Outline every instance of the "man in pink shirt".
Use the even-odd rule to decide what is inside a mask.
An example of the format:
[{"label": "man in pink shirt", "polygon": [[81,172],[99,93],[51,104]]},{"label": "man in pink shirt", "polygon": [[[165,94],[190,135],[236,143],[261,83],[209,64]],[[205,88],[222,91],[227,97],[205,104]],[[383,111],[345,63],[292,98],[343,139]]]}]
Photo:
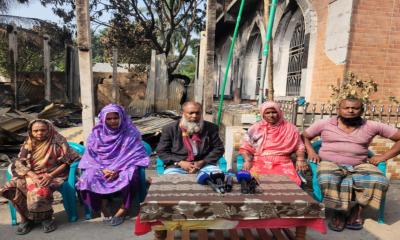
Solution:
[{"label": "man in pink shirt", "polygon": [[[318,179],[327,209],[332,211],[332,216],[328,225],[330,229],[337,231],[341,231],[345,228],[356,230],[362,229],[361,211],[363,207],[368,205],[376,209],[379,208],[381,200],[385,195],[389,184],[387,179],[376,166],[380,162],[386,161],[396,156],[400,151],[400,130],[385,124],[369,120],[365,120],[361,117],[364,110],[362,101],[358,99],[350,98],[341,101],[338,106],[337,111],[338,116],[328,119],[319,121],[310,126],[303,134],[308,156],[311,161],[319,162],[317,173]],[[381,155],[376,155],[368,159],[368,147],[372,140],[377,135],[388,138],[396,142],[391,149]],[[322,145],[318,154],[313,149],[310,141],[317,136],[321,137]],[[351,204],[351,200],[355,200],[355,204]]]}]

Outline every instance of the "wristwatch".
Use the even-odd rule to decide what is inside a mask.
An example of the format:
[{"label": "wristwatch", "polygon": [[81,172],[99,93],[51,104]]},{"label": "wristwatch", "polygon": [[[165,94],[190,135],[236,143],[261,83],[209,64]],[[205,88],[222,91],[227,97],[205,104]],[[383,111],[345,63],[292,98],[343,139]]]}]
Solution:
[{"label": "wristwatch", "polygon": [[180,165],[179,166],[180,161],[176,162],[174,162],[174,165],[179,167]]}]

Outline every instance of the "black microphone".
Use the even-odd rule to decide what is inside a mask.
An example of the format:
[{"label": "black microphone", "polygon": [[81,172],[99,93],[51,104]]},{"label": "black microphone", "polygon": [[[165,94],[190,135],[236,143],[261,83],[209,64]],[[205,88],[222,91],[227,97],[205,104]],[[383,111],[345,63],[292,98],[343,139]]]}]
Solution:
[{"label": "black microphone", "polygon": [[249,193],[254,194],[256,193],[256,189],[259,184],[256,178],[255,177],[251,177],[253,178],[251,179],[248,185],[249,187]]},{"label": "black microphone", "polygon": [[250,182],[252,178],[251,174],[247,171],[243,170],[240,170],[240,171],[236,173],[236,176],[239,183],[240,181],[241,187],[241,193],[246,194],[248,194],[250,191],[249,186],[249,182]]},{"label": "black microphone", "polygon": [[225,190],[227,192],[231,192],[233,187],[233,179],[235,175],[232,171],[233,170],[229,170],[226,175]]},{"label": "black microphone", "polygon": [[217,171],[219,172],[212,172],[211,171],[210,176],[213,181],[217,186],[220,190],[221,193],[225,193],[224,181],[225,177],[224,173],[221,171]]},{"label": "black microphone", "polygon": [[209,175],[210,174],[208,174],[204,172],[200,172],[197,176],[197,183],[204,185],[208,184],[215,192],[220,193],[221,193],[220,188],[215,184],[213,182]]}]

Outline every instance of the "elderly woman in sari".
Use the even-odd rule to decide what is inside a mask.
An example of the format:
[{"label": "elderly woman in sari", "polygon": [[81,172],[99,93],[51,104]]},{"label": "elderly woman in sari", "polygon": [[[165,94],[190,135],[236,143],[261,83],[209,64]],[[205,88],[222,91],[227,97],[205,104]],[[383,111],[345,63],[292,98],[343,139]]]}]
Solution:
[{"label": "elderly woman in sari", "polygon": [[53,211],[52,206],[53,196],[53,192],[61,186],[67,177],[69,165],[76,160],[79,159],[79,155],[70,148],[65,138],[56,132],[51,122],[40,119],[31,122],[28,126],[28,135],[27,139],[23,144],[17,159],[11,167],[13,177],[4,187],[0,188],[0,195],[10,200],[17,210],[21,217],[21,222],[18,227],[16,234],[21,235],[26,234],[31,231],[34,222],[41,222],[45,233],[51,232],[55,230],[56,226],[53,219]]},{"label": "elderly woman in sari", "polygon": [[[244,158],[243,170],[247,170],[254,174],[273,174],[286,175],[300,187],[301,181],[296,171],[304,171],[309,167],[305,161],[305,147],[298,130],[294,125],[285,120],[279,105],[274,102],[270,101],[262,104],[260,108],[260,113],[263,119],[250,127],[242,142],[239,152]],[[296,227],[296,239],[305,239],[306,227]],[[296,154],[295,167],[292,161],[291,156],[292,152]]]},{"label": "elderly woman in sari", "polygon": [[[83,201],[94,211],[102,211],[104,216],[103,222],[108,225],[115,226],[122,224],[126,213],[130,206],[133,197],[134,189],[138,187],[138,166],[148,166],[149,159],[141,142],[141,135],[121,106],[113,104],[109,104],[102,109],[99,115],[99,122],[93,129],[87,141],[87,149],[82,157],[78,168],[84,170],[76,186],[80,190]],[[107,199],[116,193],[120,194],[122,198],[122,203],[120,207],[113,217],[107,207]]]},{"label": "elderly woman in sari", "polygon": [[[297,128],[292,124],[288,122],[283,118],[283,114],[278,104],[274,102],[266,102],[260,106],[260,113],[263,119],[250,127],[242,142],[239,153],[241,153],[244,159],[243,169],[258,174],[279,174],[287,176],[298,185],[302,183],[296,171],[302,170],[306,170],[308,167],[304,159],[305,152],[305,148]],[[290,157],[292,153],[296,153],[296,158],[295,167]]]}]

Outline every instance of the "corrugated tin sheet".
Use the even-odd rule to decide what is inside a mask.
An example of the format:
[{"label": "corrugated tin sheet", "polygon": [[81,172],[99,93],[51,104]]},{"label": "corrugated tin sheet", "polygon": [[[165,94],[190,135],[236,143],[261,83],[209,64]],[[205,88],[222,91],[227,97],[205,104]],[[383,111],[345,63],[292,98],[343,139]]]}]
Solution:
[{"label": "corrugated tin sheet", "polygon": [[149,134],[160,133],[162,128],[162,127],[175,121],[176,120],[174,120],[170,118],[150,117],[146,117],[138,120],[133,121],[133,122],[141,133],[143,135]]}]

